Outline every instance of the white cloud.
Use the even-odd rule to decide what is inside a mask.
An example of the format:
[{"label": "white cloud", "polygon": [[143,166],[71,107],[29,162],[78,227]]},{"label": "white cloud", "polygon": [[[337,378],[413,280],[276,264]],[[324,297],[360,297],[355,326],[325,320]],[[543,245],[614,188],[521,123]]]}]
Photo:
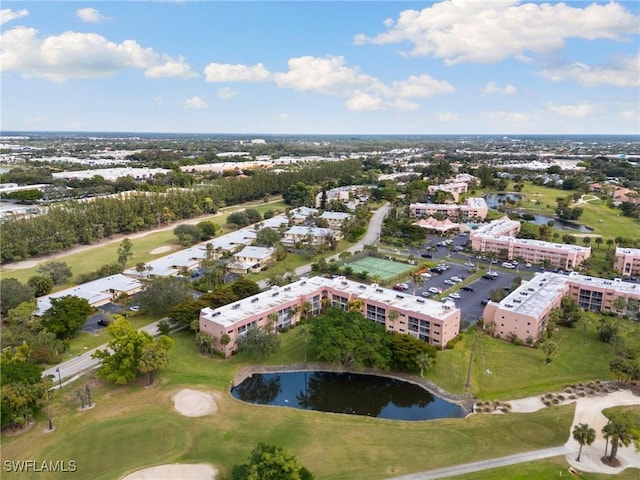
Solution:
[{"label": "white cloud", "polygon": [[380,97],[377,97],[364,92],[357,91],[345,103],[347,107],[350,111],[361,111],[384,110],[386,109],[384,102]]},{"label": "white cloud", "polygon": [[492,82],[488,82],[484,88],[483,93],[488,95],[495,94],[501,94],[510,95],[516,93],[516,89],[512,84],[508,84],[503,87],[499,87],[499,86]]},{"label": "white cloud", "polygon": [[546,108],[552,113],[560,117],[575,118],[584,118],[593,116],[596,111],[595,107],[587,102],[582,102],[578,104],[571,104],[559,105],[551,103],[546,104]]},{"label": "white cloud", "polygon": [[197,74],[193,72],[182,56],[178,57],[178,59],[174,59],[164,54],[163,59],[165,63],[153,66],[145,70],[145,76],[153,78],[189,78],[197,76]]},{"label": "white cloud", "polygon": [[420,106],[410,100],[426,98],[434,95],[453,92],[455,87],[445,81],[439,81],[426,74],[411,76],[402,81],[396,81],[388,85],[373,76],[361,73],[357,67],[348,66],[343,56],[320,57],[304,56],[289,59],[287,72],[269,72],[261,63],[253,66],[211,63],[205,68],[206,80],[212,82],[233,81],[244,82],[273,81],[278,87],[311,92],[327,95],[347,98],[346,105],[348,109],[353,111],[394,109],[401,110],[415,110]]},{"label": "white cloud", "polygon": [[225,87],[218,89],[216,94],[217,98],[224,100],[227,100],[232,98],[238,94],[238,92],[228,87]]},{"label": "white cloud", "polygon": [[190,109],[204,109],[208,108],[208,106],[207,102],[202,99],[202,98],[198,96],[194,96],[185,100],[184,107]]},{"label": "white cloud", "polygon": [[637,34],[638,18],[618,3],[596,4],[575,7],[564,3],[524,3],[519,0],[453,0],[439,2],[421,10],[404,10],[395,22],[384,21],[387,31],[372,37],[360,34],[353,39],[356,45],[367,43],[379,44],[408,43],[414,45],[409,54],[413,56],[433,56],[444,59],[446,64],[466,62],[483,63],[497,62],[510,57],[520,58],[528,52],[538,54],[557,50],[563,47],[568,38],[619,40],[623,34]]},{"label": "white cloud", "polygon": [[450,93],[455,90],[453,86],[446,81],[442,81],[436,80],[429,75],[425,74],[417,76],[409,76],[406,80],[394,82],[391,87],[395,95],[402,98],[426,98],[438,94]]},{"label": "white cloud", "polygon": [[274,119],[278,121],[282,121],[289,120],[291,116],[287,113],[280,113],[276,115],[275,114]]},{"label": "white cloud", "polygon": [[573,80],[585,86],[590,86],[607,85],[621,87],[640,87],[640,54],[634,57],[630,56],[622,57],[617,58],[611,65],[604,67],[594,67],[579,62],[567,65],[556,67],[549,67],[542,70],[538,73],[543,77],[556,82],[568,80]]},{"label": "white cloud", "polygon": [[285,73],[278,73],[274,74],[275,81],[278,86],[291,88],[303,91],[314,91],[331,95],[350,95],[360,89],[375,90],[385,90],[384,85],[374,77],[359,73],[357,68],[346,66],[344,57],[336,56],[322,58],[309,56],[290,58],[288,62],[289,70]]},{"label": "white cloud", "polygon": [[83,8],[76,10],[76,17],[84,22],[91,23],[100,23],[100,22],[108,19],[108,17],[104,16],[97,10],[93,8]]},{"label": "white cloud", "polygon": [[16,19],[24,17],[29,15],[28,10],[24,9],[18,11],[14,11],[10,9],[0,9],[0,25],[2,25]]},{"label": "white cloud", "polygon": [[620,112],[620,115],[623,119],[637,122],[640,118],[640,113],[636,110],[627,110]]},{"label": "white cloud", "polygon": [[150,48],[143,47],[133,40],[125,40],[120,43],[115,43],[97,34],[68,31],[59,35],[40,38],[35,28],[17,27],[2,33],[0,40],[0,60],[3,70],[19,72],[23,77],[41,77],[55,81],[64,81],[71,78],[94,78],[112,75],[124,69],[133,68],[146,70],[148,76],[186,76],[189,71],[183,60],[174,61],[165,56],[164,63],[160,63],[160,56]]},{"label": "white cloud", "polygon": [[208,82],[251,82],[266,81],[270,79],[271,75],[261,62],[253,66],[249,66],[238,64],[229,64],[211,63],[204,68],[207,83]]}]

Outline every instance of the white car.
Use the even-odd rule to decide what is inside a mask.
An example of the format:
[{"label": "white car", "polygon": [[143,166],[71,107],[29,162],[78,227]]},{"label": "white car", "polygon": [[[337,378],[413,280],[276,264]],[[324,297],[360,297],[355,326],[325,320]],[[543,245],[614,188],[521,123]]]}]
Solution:
[{"label": "white car", "polygon": [[451,277],[451,279],[453,282],[459,283],[463,281],[463,279],[459,277],[455,276]]},{"label": "white car", "polygon": [[526,268],[531,268],[532,266],[532,264],[530,263],[526,263]]},{"label": "white car", "polygon": [[424,274],[423,272],[420,276],[424,279],[432,278],[432,277],[431,273],[425,272]]},{"label": "white car", "polygon": [[132,305],[134,306],[130,306],[129,309],[130,311],[137,312],[140,310],[140,306],[138,305]]},{"label": "white car", "polygon": [[463,264],[465,265],[463,266],[470,267],[475,267],[475,264],[471,262],[467,262]]},{"label": "white car", "polygon": [[454,292],[448,295],[448,296],[453,299],[460,299],[461,297],[462,296],[458,293]]},{"label": "white car", "polygon": [[516,268],[515,267],[515,265],[511,263],[507,262],[503,262],[502,265],[503,268],[512,269]]},{"label": "white car", "polygon": [[436,294],[442,293],[442,290],[440,288],[434,287],[430,287],[428,291],[431,293]]},{"label": "white car", "polygon": [[450,285],[454,285],[456,284],[453,280],[449,279],[448,279],[444,281],[445,284]]}]

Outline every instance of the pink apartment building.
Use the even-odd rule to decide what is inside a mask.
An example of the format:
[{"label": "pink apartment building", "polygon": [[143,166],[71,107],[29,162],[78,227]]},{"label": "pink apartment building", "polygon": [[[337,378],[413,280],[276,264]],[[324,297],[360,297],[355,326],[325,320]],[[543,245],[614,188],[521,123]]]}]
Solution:
[{"label": "pink apartment building", "polygon": [[[277,332],[300,322],[304,303],[310,304],[311,315],[319,314],[324,303],[346,310],[351,301],[358,299],[362,302],[362,312],[365,317],[382,325],[389,331],[411,335],[441,349],[460,332],[460,311],[453,302],[438,302],[380,287],[376,284],[368,285],[348,280],[343,277],[332,279],[314,277],[297,281],[282,287],[276,287],[253,296],[216,309],[204,308],[200,314],[199,324],[201,331],[209,333],[216,339],[214,347],[227,357],[237,350],[237,339],[251,328],[265,326],[272,322]],[[230,341],[224,345],[219,341],[226,334]]]},{"label": "pink apartment building", "polygon": [[440,215],[449,219],[456,219],[464,221],[474,218],[485,219],[489,210],[485,200],[482,198],[467,198],[462,205],[448,204],[418,203],[414,203],[410,204],[410,217],[428,217],[436,215]]},{"label": "pink apartment building", "polygon": [[546,262],[558,268],[572,270],[590,256],[592,248],[567,244],[561,244],[530,239],[520,239],[515,237],[520,228],[520,222],[504,217],[479,228],[471,233],[471,249],[484,255],[493,254],[498,258],[513,260],[518,259],[523,262],[535,264],[541,264]]},{"label": "pink apartment building", "polygon": [[622,248],[618,247],[615,251],[615,258],[614,269],[620,272],[625,276],[640,276],[640,249]]},{"label": "pink apartment building", "polygon": [[[564,296],[568,296],[574,299],[580,308],[597,312],[610,312],[637,316],[640,310],[640,285],[619,280],[611,280],[586,276],[573,272],[569,275],[563,275],[547,272],[537,274],[529,281],[522,284],[500,302],[489,302],[483,311],[483,324],[485,328],[491,327],[496,337],[507,337],[513,334],[526,343],[528,339],[534,341],[538,340],[541,333],[546,327],[549,315],[554,308],[559,307]],[[618,308],[622,304],[622,308]]]}]

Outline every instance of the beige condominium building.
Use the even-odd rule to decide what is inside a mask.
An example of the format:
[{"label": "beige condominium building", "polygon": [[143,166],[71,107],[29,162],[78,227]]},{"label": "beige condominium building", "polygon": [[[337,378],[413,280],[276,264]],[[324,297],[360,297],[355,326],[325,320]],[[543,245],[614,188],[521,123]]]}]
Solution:
[{"label": "beige condominium building", "polygon": [[[283,287],[273,287],[269,290],[216,309],[205,308],[201,311],[199,320],[200,330],[215,337],[214,347],[228,357],[238,348],[238,338],[243,335],[251,328],[272,326],[277,332],[290,327],[301,321],[305,314],[316,315],[327,305],[346,310],[356,303],[365,317],[384,326],[386,330],[414,336],[435,347],[442,348],[460,332],[460,311],[453,302],[439,302],[381,287],[376,284],[368,285],[337,277],[333,279],[321,277],[304,278]],[[224,335],[229,342],[221,342]],[[307,314],[305,306],[310,310]]]},{"label": "beige condominium building", "polygon": [[562,298],[566,296],[574,299],[580,308],[591,311],[616,313],[622,315],[637,316],[640,309],[640,284],[625,282],[620,279],[611,280],[583,275],[573,272],[568,275],[545,272],[536,274],[530,281],[524,282],[500,302],[489,302],[483,311],[483,324],[486,329],[492,329],[494,336],[506,338],[513,335],[525,342],[538,340],[541,333],[546,327],[550,313],[553,309],[560,306]]},{"label": "beige condominium building", "polygon": [[519,260],[526,263],[539,264],[547,263],[556,267],[563,269],[571,270],[583,263],[585,259],[589,258],[591,251],[590,247],[549,242],[538,240],[514,238],[520,229],[520,222],[503,217],[479,228],[471,233],[470,237],[472,250],[484,255],[492,254],[499,258],[511,260]]},{"label": "beige condominium building", "polygon": [[440,215],[444,218],[466,221],[470,219],[485,219],[488,213],[488,207],[484,198],[467,198],[462,205],[450,204],[418,203],[410,203],[410,216],[415,218],[418,217],[428,217],[436,215]]},{"label": "beige condominium building", "polygon": [[619,272],[624,276],[640,276],[640,249],[624,248],[617,247],[615,251],[615,258],[614,269]]}]

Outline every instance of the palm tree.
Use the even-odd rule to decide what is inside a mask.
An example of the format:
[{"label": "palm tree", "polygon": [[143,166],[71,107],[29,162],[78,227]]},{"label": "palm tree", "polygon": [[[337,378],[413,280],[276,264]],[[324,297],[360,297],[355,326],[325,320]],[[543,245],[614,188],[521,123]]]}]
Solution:
[{"label": "palm tree", "polygon": [[606,449],[605,452],[605,459],[611,464],[615,464],[619,445],[628,446],[634,438],[633,423],[628,414],[614,415],[605,426],[602,431],[607,441],[611,440],[611,451],[608,457],[606,455]]},{"label": "palm tree", "polygon": [[425,352],[421,352],[416,356],[416,360],[420,368],[420,376],[423,377],[424,370],[429,370],[433,364],[433,358]]},{"label": "palm tree", "polygon": [[137,273],[141,274],[146,271],[146,264],[143,262],[138,262],[136,265],[135,269]]},{"label": "palm tree", "polygon": [[608,247],[608,250],[610,250],[611,246],[615,243],[613,239],[609,238],[610,239],[607,239],[606,243]]},{"label": "palm tree", "polygon": [[602,237],[596,237],[595,240],[596,245],[598,246],[598,250],[599,250],[601,245],[603,242],[603,241]]},{"label": "palm tree", "polygon": [[578,454],[576,461],[580,462],[581,452],[584,445],[591,445],[594,441],[596,437],[596,433],[595,430],[585,423],[580,424],[575,426],[572,432],[573,438],[578,442],[580,446]]},{"label": "palm tree", "polygon": [[354,298],[348,302],[348,311],[351,312],[362,312],[362,309],[364,305],[364,301],[363,300],[358,298]]},{"label": "palm tree", "polygon": [[418,272],[419,271],[413,271],[410,276],[411,276],[411,280],[413,283],[413,294],[415,297],[418,286],[422,284],[423,278]]}]

